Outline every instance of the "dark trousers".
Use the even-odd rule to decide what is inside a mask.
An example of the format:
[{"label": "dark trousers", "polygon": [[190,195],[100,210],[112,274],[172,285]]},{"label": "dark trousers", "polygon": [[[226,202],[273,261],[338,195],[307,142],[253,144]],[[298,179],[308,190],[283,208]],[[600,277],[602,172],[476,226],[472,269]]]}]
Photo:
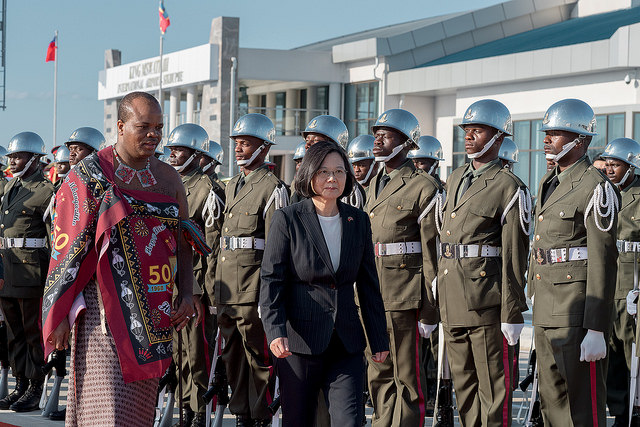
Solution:
[{"label": "dark trousers", "polygon": [[626,418],[628,414],[630,375],[632,344],[635,338],[635,320],[626,312],[626,300],[615,300],[614,305],[613,324],[611,336],[609,340],[608,356],[609,360],[608,370],[606,382],[607,388],[607,404],[611,415]]},{"label": "dark trousers", "polygon": [[43,379],[42,369],[44,362],[44,356],[41,325],[41,298],[8,298],[2,297],[0,301],[8,328],[7,333],[10,367],[14,376],[25,376],[30,379]]},{"label": "dark trousers", "polygon": [[319,390],[323,391],[331,420],[331,425],[342,427],[361,427],[363,415],[362,398],[362,389],[363,375],[362,366],[364,355],[362,351],[352,354],[348,354],[338,336],[334,332],[328,347],[321,355],[307,355],[295,353],[285,359],[277,359],[276,366],[280,382],[281,399],[283,418],[283,426],[312,426],[315,422]]}]

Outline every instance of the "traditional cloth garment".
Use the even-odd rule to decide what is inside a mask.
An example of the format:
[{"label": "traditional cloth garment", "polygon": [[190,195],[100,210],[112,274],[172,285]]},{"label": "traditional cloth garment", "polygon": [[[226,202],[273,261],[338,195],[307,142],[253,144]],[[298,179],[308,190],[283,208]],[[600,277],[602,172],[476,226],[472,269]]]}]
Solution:
[{"label": "traditional cloth garment", "polygon": [[[141,385],[143,393],[131,392],[128,383],[161,377],[169,365],[172,351],[171,298],[176,268],[175,256],[176,240],[172,231],[179,227],[178,204],[174,198],[157,193],[120,189],[114,183],[113,148],[109,147],[86,158],[73,169],[58,192],[51,259],[43,302],[43,333],[46,354],[53,350],[47,339],[52,332],[70,312],[75,300],[83,298],[81,293],[89,283],[97,282],[97,306],[91,301],[86,301],[87,314],[76,323],[75,345],[72,351],[74,368],[83,366],[73,377],[71,397],[90,396],[99,389],[102,399],[96,400],[102,407],[95,409],[102,413],[107,406],[116,411],[117,422],[131,423],[143,416],[145,402],[152,412],[156,389],[150,385]],[[99,365],[104,365],[102,372],[113,378],[95,377],[92,381],[83,375],[82,369]],[[79,406],[71,400],[70,415]],[[88,424],[95,425],[95,420],[84,419]],[[105,425],[115,425],[104,417]],[[117,359],[120,369],[113,370]],[[106,320],[99,321],[103,312]]]}]

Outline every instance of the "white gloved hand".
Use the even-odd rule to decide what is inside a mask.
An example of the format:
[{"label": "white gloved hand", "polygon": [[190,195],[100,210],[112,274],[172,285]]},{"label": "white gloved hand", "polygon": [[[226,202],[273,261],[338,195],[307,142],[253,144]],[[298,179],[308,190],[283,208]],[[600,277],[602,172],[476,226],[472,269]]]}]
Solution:
[{"label": "white gloved hand", "polygon": [[589,329],[580,346],[581,352],[580,361],[592,362],[605,358],[607,353],[607,346],[605,341],[603,332],[593,330]]},{"label": "white gloved hand", "polygon": [[515,346],[519,339],[522,330],[524,326],[524,323],[519,324],[501,323],[501,330],[509,345],[511,346]]},{"label": "white gloved hand", "polygon": [[627,295],[626,299],[626,303],[627,309],[628,314],[633,316],[637,314],[637,305],[639,290],[631,290]]},{"label": "white gloved hand", "polygon": [[534,304],[534,301],[535,295],[533,295],[531,296],[532,308]]},{"label": "white gloved hand", "polygon": [[210,306],[208,307],[209,309],[209,313],[212,315],[217,315],[217,307],[215,306]]},{"label": "white gloved hand", "polygon": [[431,325],[425,324],[419,321],[418,322],[418,330],[421,337],[426,338],[424,339],[429,338],[429,337],[433,331],[437,328],[437,324]]},{"label": "white gloved hand", "polygon": [[434,299],[435,301],[437,298],[437,276],[436,276],[431,283],[431,288]]}]

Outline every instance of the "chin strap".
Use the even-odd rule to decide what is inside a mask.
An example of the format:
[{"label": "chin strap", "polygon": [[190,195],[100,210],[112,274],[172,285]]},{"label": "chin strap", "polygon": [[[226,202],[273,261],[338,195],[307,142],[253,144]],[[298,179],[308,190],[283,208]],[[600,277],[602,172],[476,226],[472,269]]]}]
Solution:
[{"label": "chin strap", "polygon": [[439,164],[439,161],[436,160],[430,169],[429,168],[428,175],[433,175],[433,174]]},{"label": "chin strap", "polygon": [[29,160],[21,171],[13,173],[13,177],[16,178],[23,176],[33,163],[35,161],[36,157],[35,155],[32,155],[31,159]]},{"label": "chin strap", "polygon": [[615,184],[618,188],[622,188],[621,187],[629,178],[631,176],[634,174],[635,167],[631,166],[630,165],[627,171],[621,180],[616,184]]},{"label": "chin strap", "polygon": [[262,144],[261,146],[256,149],[249,159],[237,160],[236,163],[239,166],[248,166],[252,164],[263,149],[265,146],[265,144]]},{"label": "chin strap", "polygon": [[503,133],[502,131],[497,131],[497,132],[485,145],[481,151],[476,153],[467,154],[468,159],[474,159],[478,158],[482,156],[492,147],[495,142]]},{"label": "chin strap", "polygon": [[376,169],[376,165],[375,160],[371,165],[364,179],[362,180],[358,180],[357,182],[361,185],[365,185],[365,184],[369,179],[371,176],[372,172]]},{"label": "chin strap", "polygon": [[185,168],[189,166],[191,162],[195,159],[197,153],[195,151],[182,165],[178,166],[173,166],[175,170],[179,173],[181,173]]},{"label": "chin strap", "polygon": [[380,162],[385,163],[387,162],[399,154],[403,149],[407,147],[411,147],[412,143],[412,141],[408,140],[406,142],[395,147],[389,155],[385,156],[376,156],[375,159],[376,162]]},{"label": "chin strap", "polygon": [[212,161],[201,169],[203,170],[201,171],[205,172],[211,168],[214,164],[216,162]]},{"label": "chin strap", "polygon": [[557,162],[576,146],[578,142],[581,142],[585,137],[585,135],[578,135],[578,137],[569,143],[564,145],[562,149],[559,153],[554,155],[552,154],[546,154],[545,157],[548,160],[552,160]]}]

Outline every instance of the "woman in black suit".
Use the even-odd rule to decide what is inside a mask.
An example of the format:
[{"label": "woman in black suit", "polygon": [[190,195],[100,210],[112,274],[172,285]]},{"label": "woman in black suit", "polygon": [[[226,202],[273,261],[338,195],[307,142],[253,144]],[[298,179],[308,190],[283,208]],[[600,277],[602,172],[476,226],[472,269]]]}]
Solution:
[{"label": "woman in black suit", "polygon": [[[382,363],[390,352],[384,312],[375,265],[369,218],[364,212],[338,201],[352,189],[354,179],[345,153],[338,145],[320,141],[308,149],[294,181],[295,190],[307,199],[277,211],[273,217],[262,263],[260,299],[261,316],[270,349],[276,358],[276,367],[280,382],[284,426],[312,426],[315,419],[318,391],[323,390],[333,426],[360,426],[362,416],[363,352],[368,340],[374,361]],[[366,340],[355,302],[354,283],[367,336]]]}]

